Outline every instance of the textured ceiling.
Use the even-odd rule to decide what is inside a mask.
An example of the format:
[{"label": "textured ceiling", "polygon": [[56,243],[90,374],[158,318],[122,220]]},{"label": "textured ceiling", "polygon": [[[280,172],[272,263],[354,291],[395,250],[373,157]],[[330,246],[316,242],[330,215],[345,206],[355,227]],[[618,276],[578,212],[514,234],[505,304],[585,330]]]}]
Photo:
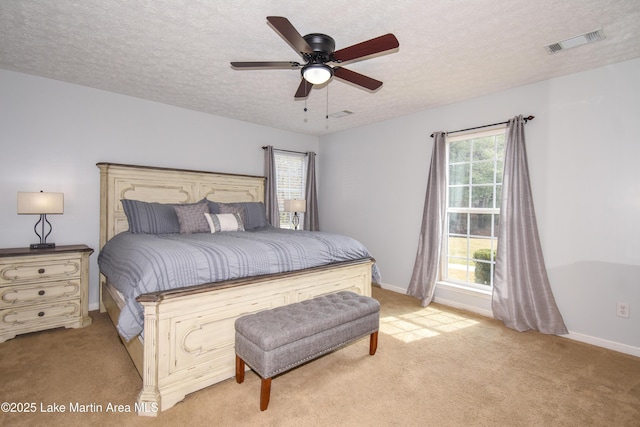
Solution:
[{"label": "textured ceiling", "polygon": [[[0,2],[0,68],[46,77],[231,118],[312,135],[321,135],[355,127],[542,80],[640,57],[640,1],[636,0],[429,0],[327,0],[313,3],[290,0],[4,0]],[[267,23],[266,16],[286,16],[302,35],[319,31],[335,38],[337,50],[387,33],[395,34],[401,45],[396,52],[348,64],[349,69],[385,82],[375,94],[335,79],[324,88],[314,88],[307,101],[293,99],[300,80],[299,70],[232,70],[230,61],[302,60]],[[606,40],[550,55],[543,46],[602,27]],[[326,113],[349,110],[355,113],[343,118],[324,118]]]}]

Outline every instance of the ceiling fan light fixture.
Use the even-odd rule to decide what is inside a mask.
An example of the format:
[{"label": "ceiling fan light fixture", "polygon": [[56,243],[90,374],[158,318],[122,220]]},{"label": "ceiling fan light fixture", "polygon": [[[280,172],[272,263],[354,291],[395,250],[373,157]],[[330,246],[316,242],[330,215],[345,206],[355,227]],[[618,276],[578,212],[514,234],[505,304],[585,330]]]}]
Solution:
[{"label": "ceiling fan light fixture", "polygon": [[329,66],[325,64],[313,63],[304,66],[302,70],[302,75],[305,80],[314,85],[319,85],[324,83],[328,81],[333,75],[333,69]]}]

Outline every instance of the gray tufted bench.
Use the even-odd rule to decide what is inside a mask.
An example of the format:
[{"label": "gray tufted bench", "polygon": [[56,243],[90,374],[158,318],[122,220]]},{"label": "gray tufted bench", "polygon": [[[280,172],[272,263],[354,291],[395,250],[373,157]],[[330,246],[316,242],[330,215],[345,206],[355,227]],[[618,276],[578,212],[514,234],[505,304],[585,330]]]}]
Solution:
[{"label": "gray tufted bench", "polygon": [[374,355],[376,351],[379,323],[379,302],[372,298],[345,291],[329,294],[300,302],[267,310],[238,318],[235,323],[236,381],[241,384],[244,380],[245,363],[262,378],[261,387],[260,410],[266,410],[269,402],[272,377],[341,347],[357,339],[370,335],[370,345],[369,354]]}]

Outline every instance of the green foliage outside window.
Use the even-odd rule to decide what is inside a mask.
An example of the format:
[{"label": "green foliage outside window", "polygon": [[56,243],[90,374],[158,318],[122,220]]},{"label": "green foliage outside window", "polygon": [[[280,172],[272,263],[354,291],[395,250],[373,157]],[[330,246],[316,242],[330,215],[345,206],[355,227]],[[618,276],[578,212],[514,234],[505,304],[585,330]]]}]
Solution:
[{"label": "green foliage outside window", "polygon": [[486,249],[480,249],[473,252],[473,257],[475,260],[475,282],[481,284],[488,285],[492,283],[491,278],[491,265],[495,260],[496,254],[496,250]]}]

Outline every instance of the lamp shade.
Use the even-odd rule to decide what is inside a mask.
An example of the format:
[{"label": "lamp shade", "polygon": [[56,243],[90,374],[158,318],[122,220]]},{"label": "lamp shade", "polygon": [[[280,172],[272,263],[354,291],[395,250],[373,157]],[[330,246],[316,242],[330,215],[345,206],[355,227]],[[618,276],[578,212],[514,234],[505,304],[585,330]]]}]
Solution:
[{"label": "lamp shade", "polygon": [[288,200],[285,200],[284,205],[284,211],[287,212],[306,212],[306,200],[302,199],[292,199]]},{"label": "lamp shade", "polygon": [[35,192],[17,192],[17,214],[63,214],[64,210],[64,193]]},{"label": "lamp shade", "polygon": [[333,74],[333,69],[329,66],[325,64],[309,64],[302,68],[302,74],[305,80],[314,85],[323,84],[331,78]]}]

